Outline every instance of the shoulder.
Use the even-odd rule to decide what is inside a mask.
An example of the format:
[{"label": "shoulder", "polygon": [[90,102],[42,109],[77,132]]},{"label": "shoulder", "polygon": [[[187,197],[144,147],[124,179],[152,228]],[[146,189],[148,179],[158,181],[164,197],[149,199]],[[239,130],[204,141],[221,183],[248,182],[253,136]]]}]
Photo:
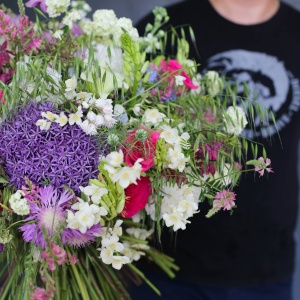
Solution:
[{"label": "shoulder", "polygon": [[295,31],[296,29],[299,34],[300,28],[300,11],[297,10],[289,5],[290,4],[284,3],[282,1],[280,9],[284,17],[283,24],[281,25],[285,26],[294,27]]},{"label": "shoulder", "polygon": [[[205,15],[205,10],[209,7],[208,0],[186,0],[181,2],[166,6],[163,6],[166,8],[169,18],[169,25],[176,26],[180,26],[185,24],[189,25],[197,20],[201,19],[201,15]],[[142,35],[145,28],[148,23],[153,23],[154,18],[152,13],[150,13],[140,19],[135,26]]]}]

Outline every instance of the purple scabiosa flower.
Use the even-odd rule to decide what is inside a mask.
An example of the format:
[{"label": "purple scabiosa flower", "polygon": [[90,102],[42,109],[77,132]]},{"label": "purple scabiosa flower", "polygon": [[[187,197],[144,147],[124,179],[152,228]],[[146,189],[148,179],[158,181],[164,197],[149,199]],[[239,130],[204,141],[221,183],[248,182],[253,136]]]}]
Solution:
[{"label": "purple scabiosa flower", "polygon": [[82,233],[78,230],[68,228],[68,229],[64,230],[64,231],[62,235],[62,240],[63,244],[67,244],[69,245],[77,248],[86,246],[88,244],[96,241],[96,236],[94,235],[98,235],[101,234],[102,228],[100,224],[98,224],[93,226],[89,229],[84,234]]},{"label": "purple scabiosa flower", "polygon": [[61,112],[54,108],[54,103],[46,102],[40,104],[33,102],[29,102],[24,109],[20,109],[18,113],[10,120],[3,122],[0,127],[0,162],[6,174],[10,180],[11,185],[20,190],[25,183],[25,176],[34,183],[40,186],[45,181],[53,186],[62,190],[65,185],[77,192],[80,193],[79,186],[88,186],[89,179],[97,177],[98,171],[99,157],[106,154],[107,148],[107,142],[100,146],[99,141],[95,137],[85,134],[81,128],[76,124],[72,125],[68,124],[62,127],[57,123],[53,122],[49,131],[42,131],[36,124],[37,120],[41,119],[41,113],[49,111],[58,114]]},{"label": "purple scabiosa flower", "polygon": [[[52,186],[45,186],[47,187],[40,188],[36,199],[28,202],[30,206],[30,212],[29,217],[24,221],[35,221],[34,223],[26,224],[19,228],[22,233],[23,231],[23,239],[27,242],[34,242],[35,245],[39,245],[43,248],[47,247],[45,238],[43,234],[43,230],[45,230],[49,237],[50,237],[56,234],[66,220],[66,209],[70,208],[70,202],[75,196],[66,191],[60,192]],[[64,230],[60,233],[63,234]]]}]

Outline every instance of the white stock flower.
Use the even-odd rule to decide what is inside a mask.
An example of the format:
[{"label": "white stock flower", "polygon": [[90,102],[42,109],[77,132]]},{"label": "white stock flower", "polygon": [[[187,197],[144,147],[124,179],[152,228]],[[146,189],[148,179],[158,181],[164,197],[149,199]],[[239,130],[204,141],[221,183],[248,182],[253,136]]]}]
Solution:
[{"label": "white stock flower", "polygon": [[70,0],[45,0],[45,3],[47,7],[47,12],[51,18],[54,17],[60,16],[61,14],[66,12],[68,7],[70,4]]},{"label": "white stock flower", "polygon": [[95,135],[97,134],[97,130],[96,125],[92,123],[87,120],[86,120],[80,124],[81,129],[87,134],[90,135]]},{"label": "white stock flower", "polygon": [[175,128],[171,128],[170,126],[166,125],[165,125],[161,127],[162,131],[160,135],[160,138],[162,138],[168,143],[172,145],[177,144],[179,143],[180,139],[179,140],[178,130]]},{"label": "white stock flower", "polygon": [[123,221],[121,220],[117,220],[112,230],[112,233],[113,235],[122,236],[123,232],[121,225],[122,225]]},{"label": "white stock flower", "polygon": [[75,114],[73,113],[69,114],[69,119],[68,121],[70,125],[74,125],[75,124],[80,125],[82,122],[81,118],[83,117],[82,107],[80,106],[78,106],[78,109],[76,113]]},{"label": "white stock flower", "polygon": [[184,85],[184,82],[186,79],[184,76],[178,75],[173,76],[175,77],[175,84],[176,86],[180,86]]},{"label": "white stock flower", "polygon": [[49,111],[47,112],[43,112],[41,113],[42,117],[43,117],[49,120],[50,121],[54,121],[56,117],[57,118],[59,116]]},{"label": "white stock flower", "polygon": [[114,167],[120,167],[123,162],[124,156],[124,155],[121,149],[118,152],[114,151],[107,155],[105,159],[107,162],[109,164]]},{"label": "white stock flower", "polygon": [[76,94],[76,100],[88,102],[92,97],[92,94],[90,93],[84,92],[80,92]]},{"label": "white stock flower", "polygon": [[58,123],[61,127],[65,126],[68,122],[68,117],[63,113],[65,112],[61,112],[60,115],[55,118],[55,122]]},{"label": "white stock flower", "polygon": [[40,127],[40,130],[43,130],[48,131],[50,129],[51,123],[52,122],[47,122],[49,121],[43,119],[39,119],[38,121],[37,119],[36,125]]},{"label": "white stock flower", "polygon": [[137,239],[145,240],[150,236],[151,236],[154,231],[153,229],[149,230],[149,231],[145,229],[137,228],[127,228],[126,231],[128,234],[136,238]]},{"label": "white stock flower", "polygon": [[126,264],[130,263],[130,259],[126,256],[113,256],[112,267],[115,269],[120,270],[124,264]]},{"label": "white stock flower", "polygon": [[243,130],[248,123],[247,119],[244,112],[242,108],[235,106],[229,106],[227,110],[223,117],[224,119],[224,128],[227,133],[236,135],[240,135]]},{"label": "white stock flower", "polygon": [[173,226],[173,230],[176,231],[179,229],[185,230],[186,228],[186,224],[188,221],[184,219],[183,214],[178,211],[174,210],[173,212],[163,214],[163,218],[167,227],[169,227]]},{"label": "white stock flower", "polygon": [[103,263],[107,264],[111,264],[113,260],[113,256],[114,252],[113,249],[109,248],[99,248],[101,252],[100,253],[100,258],[102,259]]},{"label": "white stock flower", "polygon": [[99,204],[102,197],[104,195],[108,194],[108,190],[105,188],[100,187],[96,185],[93,184],[85,187],[81,187],[80,185],[80,190],[86,195],[91,197],[91,199],[94,204]]},{"label": "white stock flower", "polygon": [[140,179],[140,173],[135,170],[132,168],[126,166],[122,168],[118,170],[117,170],[113,180],[118,182],[119,183],[121,187],[126,188],[132,183],[137,184],[137,179]]},{"label": "white stock flower", "polygon": [[122,252],[124,248],[123,244],[119,242],[119,237],[116,235],[112,235],[109,237],[103,237],[101,243],[102,247],[109,248],[113,250],[114,251],[118,252]]},{"label": "white stock flower", "polygon": [[163,117],[164,119],[166,116],[165,114],[161,113],[156,109],[155,108],[153,109],[147,109],[144,113],[142,120],[145,124],[146,125],[157,125],[163,121]]}]

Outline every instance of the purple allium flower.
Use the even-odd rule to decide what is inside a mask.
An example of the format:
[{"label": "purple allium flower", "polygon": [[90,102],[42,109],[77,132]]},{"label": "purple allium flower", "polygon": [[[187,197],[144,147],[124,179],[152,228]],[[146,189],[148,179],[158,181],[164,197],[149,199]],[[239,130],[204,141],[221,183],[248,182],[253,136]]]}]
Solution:
[{"label": "purple allium flower", "polygon": [[[23,239],[27,242],[34,242],[35,245],[39,245],[43,248],[47,247],[46,246],[46,242],[43,233],[43,228],[47,233],[49,237],[50,237],[57,232],[59,228],[63,225],[66,219],[66,211],[70,206],[70,202],[73,198],[75,196],[66,191],[60,192],[52,186],[48,186],[46,187],[40,188],[36,199],[32,201],[27,201],[30,206],[30,210],[29,217],[24,221],[35,221],[35,223],[27,224],[24,225],[19,228],[23,233]],[[62,235],[65,233],[62,231]]]},{"label": "purple allium flower", "polygon": [[100,147],[99,142],[95,137],[85,134],[79,126],[75,124],[71,126],[68,124],[62,127],[58,124],[53,122],[49,131],[42,131],[36,124],[37,120],[41,119],[41,112],[45,112],[50,111],[59,115],[60,112],[54,108],[54,104],[49,102],[38,104],[34,102],[29,102],[24,109],[21,109],[13,119],[3,122],[0,127],[0,162],[6,174],[10,180],[11,185],[19,189],[25,184],[25,177],[37,185],[41,185],[45,180],[54,187],[61,189],[66,186],[79,193],[79,186],[87,186],[90,178],[96,178],[98,173],[99,156],[105,154],[107,150],[106,143]]}]

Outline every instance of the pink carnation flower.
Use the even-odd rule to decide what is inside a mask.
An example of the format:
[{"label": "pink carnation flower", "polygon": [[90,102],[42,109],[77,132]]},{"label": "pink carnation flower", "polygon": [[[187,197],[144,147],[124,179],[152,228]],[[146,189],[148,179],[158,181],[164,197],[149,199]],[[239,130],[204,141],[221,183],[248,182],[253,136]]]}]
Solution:
[{"label": "pink carnation flower", "polygon": [[[154,164],[154,158],[156,154],[156,143],[160,136],[160,133],[156,131],[141,127],[131,132],[130,132],[125,142],[125,146],[123,148],[124,156],[124,160],[127,165],[131,167],[140,158],[144,159],[140,163],[142,166],[142,172],[144,172],[151,168]],[[136,135],[136,131],[139,129],[143,129],[149,134],[145,141],[137,140]]]},{"label": "pink carnation flower", "polygon": [[140,180],[137,180],[137,186],[136,184],[132,184],[128,186],[125,190],[125,197],[126,195],[125,205],[123,210],[120,214],[122,217],[129,218],[135,215],[136,213],[144,208],[148,202],[148,199],[152,192],[152,190],[150,180],[148,177],[141,177]]},{"label": "pink carnation flower", "polygon": [[179,75],[179,74],[185,78],[184,83],[185,86],[190,89],[198,89],[198,86],[194,85],[191,79],[188,75],[185,70],[181,70],[183,69],[183,65],[179,64],[177,60],[170,60],[168,61],[162,60],[160,64],[160,69],[164,72],[166,72],[173,76],[171,78],[171,76],[166,79],[166,80],[174,82],[174,76]]}]

